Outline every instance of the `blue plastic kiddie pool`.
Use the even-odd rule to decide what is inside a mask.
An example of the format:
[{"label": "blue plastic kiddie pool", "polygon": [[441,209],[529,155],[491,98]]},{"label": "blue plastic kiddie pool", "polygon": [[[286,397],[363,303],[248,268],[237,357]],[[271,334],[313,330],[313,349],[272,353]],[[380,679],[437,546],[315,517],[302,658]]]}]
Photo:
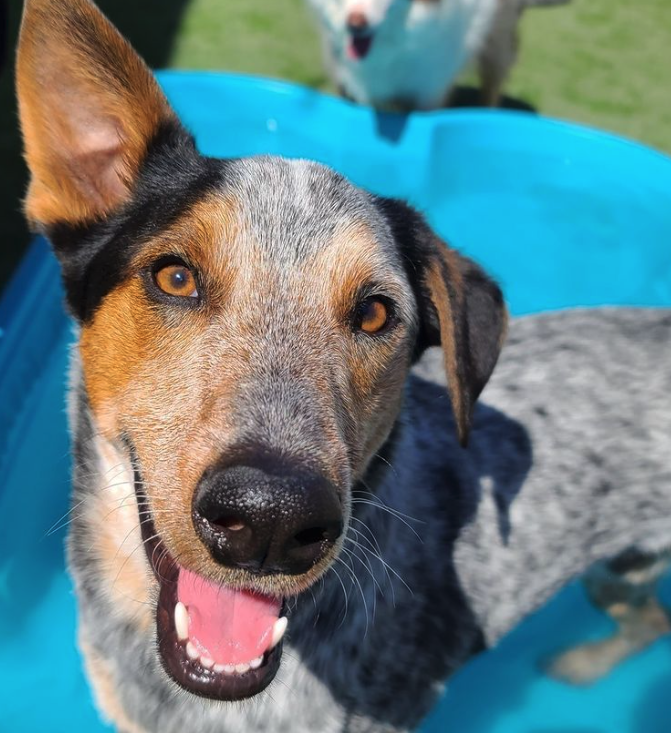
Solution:
[{"label": "blue plastic kiddie pool", "polygon": [[[634,143],[595,131],[526,114],[477,111],[452,111],[401,117],[377,116],[371,111],[286,83],[219,74],[163,73],[159,80],[204,152],[220,157],[268,153],[310,158],[327,163],[371,191],[405,198],[427,213],[435,228],[461,250],[480,261],[502,284],[514,315],[579,305],[624,304],[671,307],[671,159]],[[94,733],[105,730],[93,707],[75,647],[75,604],[63,560],[64,529],[48,532],[68,510],[69,459],[64,396],[71,327],[63,312],[57,268],[44,242],[36,241],[0,303],[0,733]],[[538,672],[539,660],[569,644],[609,633],[609,623],[591,608],[576,583],[505,638],[498,648],[476,659],[453,678],[449,691],[423,726],[423,733],[671,733],[671,637],[660,641],[587,691],[552,681]],[[663,589],[671,603],[671,585]]]}]

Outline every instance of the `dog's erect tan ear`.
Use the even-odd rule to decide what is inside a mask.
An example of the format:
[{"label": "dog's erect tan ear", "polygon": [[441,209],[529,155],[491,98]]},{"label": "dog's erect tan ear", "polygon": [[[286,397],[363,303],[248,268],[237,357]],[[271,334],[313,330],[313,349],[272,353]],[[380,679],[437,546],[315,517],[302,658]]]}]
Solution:
[{"label": "dog's erect tan ear", "polygon": [[103,217],[127,200],[149,145],[163,122],[174,119],[174,115],[153,76],[139,57],[99,10],[89,0],[26,0],[17,55],[17,87],[26,161],[32,175],[25,205],[28,218],[44,226],[56,223],[77,224]]},{"label": "dog's erect tan ear", "polygon": [[384,215],[399,246],[407,274],[417,297],[420,320],[420,330],[417,342],[417,356],[429,346],[442,345],[449,392],[460,442],[466,446],[473,407],[495,366],[505,338],[508,316],[500,288],[477,264],[453,250],[440,240],[416,211],[401,202],[387,199],[377,199],[378,206]]}]

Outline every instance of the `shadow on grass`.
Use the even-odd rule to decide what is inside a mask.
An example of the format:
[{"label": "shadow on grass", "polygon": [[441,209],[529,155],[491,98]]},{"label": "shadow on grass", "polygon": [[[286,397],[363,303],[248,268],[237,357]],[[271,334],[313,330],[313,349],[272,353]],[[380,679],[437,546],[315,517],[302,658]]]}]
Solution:
[{"label": "shadow on grass", "polygon": [[[0,244],[0,289],[4,285],[24,251],[30,236],[21,212],[21,199],[27,183],[27,174],[22,160],[13,79],[14,66],[13,57],[20,19],[22,4],[21,0],[0,0]],[[168,65],[176,35],[189,0],[98,0],[98,4],[153,69]]]},{"label": "shadow on grass", "polygon": [[[456,86],[451,94],[450,108],[464,108],[483,107],[481,99],[481,93],[478,88],[470,86]],[[498,108],[535,113],[538,110],[529,103],[522,99],[506,95],[502,95]]]}]

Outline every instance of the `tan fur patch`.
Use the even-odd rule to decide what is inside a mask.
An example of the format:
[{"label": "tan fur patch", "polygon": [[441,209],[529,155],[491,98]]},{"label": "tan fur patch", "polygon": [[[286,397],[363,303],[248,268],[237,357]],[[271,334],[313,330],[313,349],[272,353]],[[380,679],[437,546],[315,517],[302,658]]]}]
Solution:
[{"label": "tan fur patch", "polygon": [[96,437],[96,449],[101,459],[100,472],[101,482],[93,495],[87,498],[84,508],[88,526],[92,528],[91,544],[90,548],[106,581],[103,585],[117,613],[139,628],[148,632],[154,623],[149,588],[152,581],[150,569],[147,562],[138,519],[138,511],[131,468],[126,457],[101,438]]},{"label": "tan fur patch", "polygon": [[18,49],[17,66],[17,88],[26,159],[31,172],[31,181],[26,201],[26,211],[29,218],[44,225],[60,222],[77,223],[99,217],[114,209],[127,199],[150,141],[162,121],[173,118],[173,114],[151,73],[130,46],[92,3],[82,0],[27,0]]},{"label": "tan fur patch", "polygon": [[[202,554],[202,549],[192,532],[184,533],[183,527],[190,527],[190,507],[193,490],[206,467],[216,459],[224,426],[214,439],[208,429],[218,396],[213,395],[207,373],[212,346],[208,331],[211,312],[218,308],[230,284],[225,255],[221,253],[220,242],[235,240],[236,232],[228,202],[219,196],[200,202],[166,233],[145,247],[128,278],[105,298],[90,324],[82,329],[80,348],[86,389],[102,434],[112,443],[123,432],[132,436],[150,486],[149,496],[156,525],[162,536],[187,535],[183,547],[169,546],[175,556]],[[149,300],[140,271],[158,257],[167,254],[179,254],[208,272],[210,290],[221,295],[210,299],[209,310],[173,314],[167,317]],[[118,557],[114,541],[103,539],[100,549],[108,559]],[[171,521],[180,526],[180,533],[164,531]],[[132,585],[134,578],[124,578],[127,584]],[[236,374],[231,374],[232,388]]]},{"label": "tan fur patch", "polygon": [[[363,475],[372,457],[388,436],[400,406],[402,391],[410,361],[410,355],[407,345],[407,332],[405,326],[399,326],[385,340],[365,341],[376,338],[361,334],[347,352],[345,370],[349,384],[349,408],[352,423],[358,426],[355,449],[352,455],[353,478],[357,480]],[[345,322],[357,304],[356,299],[362,287],[374,283],[381,285],[384,293],[393,299],[402,300],[405,286],[400,280],[391,277],[389,265],[381,251],[372,230],[361,222],[354,222],[334,235],[333,246],[326,251],[321,266],[327,269],[326,280],[331,291],[330,295],[337,299],[339,317]]]},{"label": "tan fur patch", "polygon": [[445,368],[447,374],[450,397],[457,425],[460,441],[464,441],[467,428],[464,401],[464,386],[461,382],[458,366],[453,304],[452,304],[445,279],[449,277],[457,293],[463,292],[463,282],[457,266],[453,261],[454,254],[440,242],[437,245],[437,259],[428,266],[426,280],[431,296],[432,301],[439,317],[441,339]]}]

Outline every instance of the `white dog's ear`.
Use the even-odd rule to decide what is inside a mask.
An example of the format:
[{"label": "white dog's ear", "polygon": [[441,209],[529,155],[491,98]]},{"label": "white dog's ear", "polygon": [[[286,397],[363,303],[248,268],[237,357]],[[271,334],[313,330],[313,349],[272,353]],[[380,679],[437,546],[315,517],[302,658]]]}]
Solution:
[{"label": "white dog's ear", "polygon": [[76,225],[103,217],[127,201],[149,145],[164,123],[176,119],[152,74],[136,53],[92,2],[85,0],[26,0],[18,48],[16,76],[20,118],[26,157],[31,176],[25,207],[28,218],[44,227],[57,223]]},{"label": "white dog's ear", "polygon": [[380,204],[400,248],[407,274],[415,291],[420,315],[420,329],[417,342],[417,356],[430,346],[442,345],[449,392],[461,445],[467,444],[472,412],[475,402],[489,379],[496,364],[505,339],[508,317],[502,293],[497,284],[474,262],[451,249],[437,237],[419,214],[402,202],[382,200]]}]

